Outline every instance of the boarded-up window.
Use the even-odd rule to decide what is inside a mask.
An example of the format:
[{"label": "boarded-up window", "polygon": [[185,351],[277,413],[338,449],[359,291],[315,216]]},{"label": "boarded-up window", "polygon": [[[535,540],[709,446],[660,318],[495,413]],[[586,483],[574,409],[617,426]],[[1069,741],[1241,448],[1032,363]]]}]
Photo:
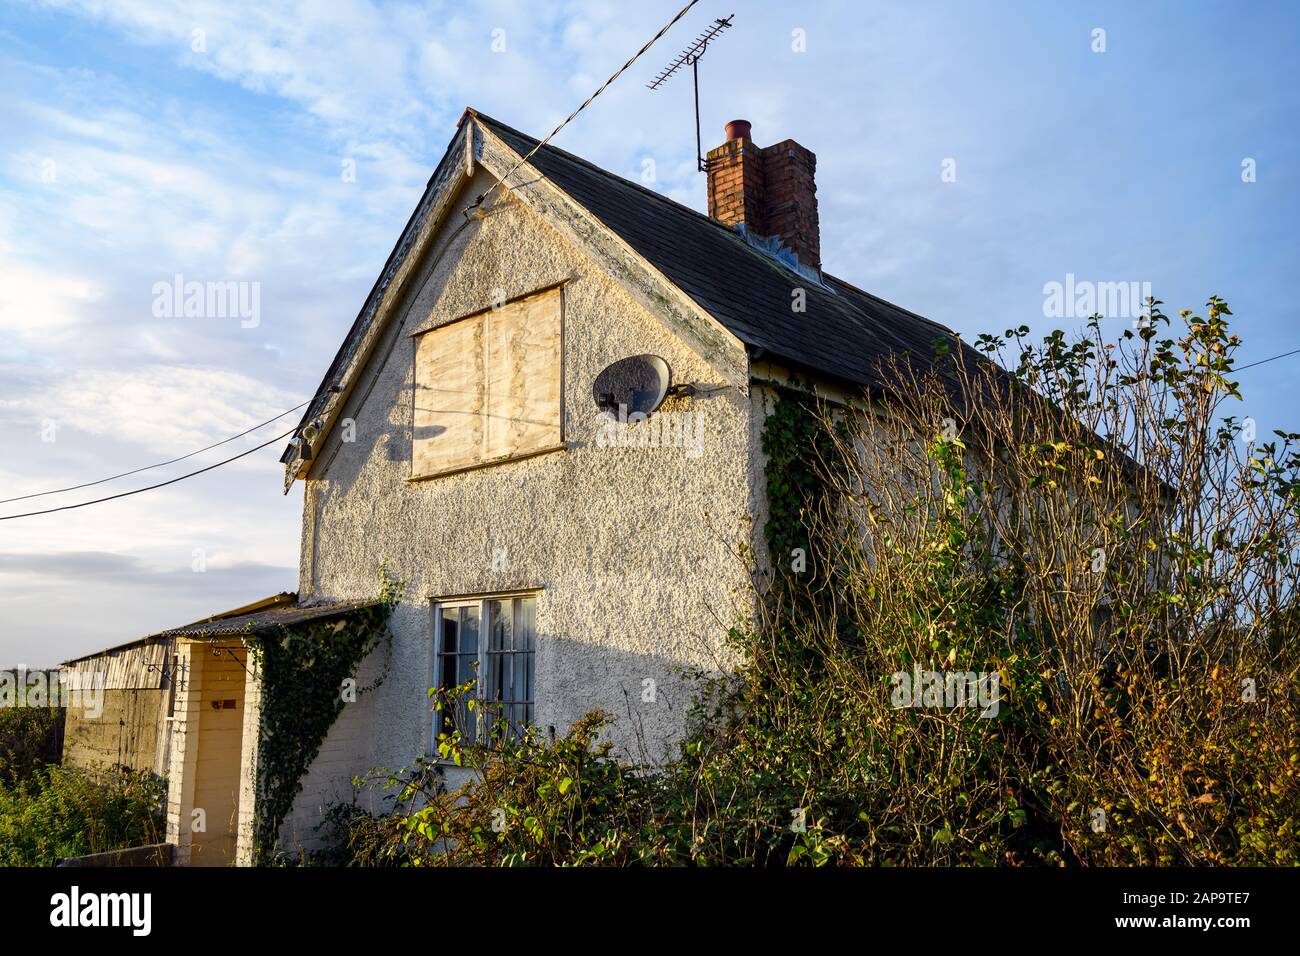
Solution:
[{"label": "boarded-up window", "polygon": [[416,339],[413,459],[413,477],[424,477],[556,448],[561,445],[561,290],[555,288],[426,332]]}]

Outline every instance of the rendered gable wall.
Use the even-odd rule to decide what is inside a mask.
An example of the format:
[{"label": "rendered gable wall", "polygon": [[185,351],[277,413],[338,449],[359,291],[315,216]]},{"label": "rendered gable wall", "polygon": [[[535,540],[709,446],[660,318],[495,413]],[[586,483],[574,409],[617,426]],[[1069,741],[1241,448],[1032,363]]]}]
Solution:
[{"label": "rendered gable wall", "polygon": [[[347,707],[330,732],[281,837],[287,846],[317,842],[313,829],[329,802],[351,799],[351,777],[377,766],[399,767],[432,747],[428,691],[433,667],[431,602],[438,597],[537,589],[537,725],[561,733],[588,710],[600,707],[617,717],[611,736],[624,752],[661,760],[685,727],[690,696],[681,668],[718,672],[730,664],[724,645],[726,630],[749,612],[748,576],[737,552],[752,543],[748,513],[754,492],[750,470],[753,408],[749,396],[732,386],[690,399],[670,398],[656,418],[676,425],[679,448],[601,447],[591,383],[605,366],[629,355],[654,352],[668,359],[676,381],[714,387],[723,381],[699,356],[515,198],[500,190],[487,217],[462,229],[459,209],[451,215],[342,413],[356,423],[354,443],[337,426],[317,456],[305,493],[300,588],[304,598],[348,599],[374,596],[380,563],[407,585],[406,598],[393,614],[391,660],[374,654],[357,680],[364,686],[386,668],[383,685]],[[563,292],[563,450],[416,482],[411,476],[412,374],[416,333],[558,284]],[[457,200],[462,206],[491,182],[482,171]]]}]

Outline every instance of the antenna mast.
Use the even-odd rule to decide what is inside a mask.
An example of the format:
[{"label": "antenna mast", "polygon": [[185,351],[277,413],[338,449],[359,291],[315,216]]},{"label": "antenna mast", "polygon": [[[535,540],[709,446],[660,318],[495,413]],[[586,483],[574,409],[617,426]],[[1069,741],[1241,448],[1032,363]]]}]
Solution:
[{"label": "antenna mast", "polygon": [[684,66],[690,66],[693,74],[696,130],[697,138],[697,167],[700,172],[708,172],[708,161],[703,157],[700,125],[698,63],[706,51],[709,43],[732,25],[733,14],[724,19],[717,19],[685,50],[647,85],[648,89],[655,90],[661,86]]}]

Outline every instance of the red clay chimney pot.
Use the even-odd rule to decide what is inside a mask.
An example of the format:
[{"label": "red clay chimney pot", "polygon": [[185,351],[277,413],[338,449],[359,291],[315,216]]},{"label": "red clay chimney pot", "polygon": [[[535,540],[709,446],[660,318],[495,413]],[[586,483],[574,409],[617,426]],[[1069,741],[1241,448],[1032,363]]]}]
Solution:
[{"label": "red clay chimney pot", "polygon": [[725,125],[725,133],[727,140],[740,139],[750,140],[751,124],[748,120],[737,119],[729,122]]}]

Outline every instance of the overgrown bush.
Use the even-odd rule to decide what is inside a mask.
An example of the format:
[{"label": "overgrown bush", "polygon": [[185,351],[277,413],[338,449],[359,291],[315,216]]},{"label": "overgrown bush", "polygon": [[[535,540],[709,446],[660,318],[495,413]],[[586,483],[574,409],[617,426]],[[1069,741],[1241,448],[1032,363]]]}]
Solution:
[{"label": "overgrown bush", "polygon": [[164,842],[166,786],[151,774],[120,767],[100,773],[79,769],[51,766],[34,773],[30,778],[12,787],[0,787],[0,866],[51,866],[63,858]]},{"label": "overgrown bush", "polygon": [[0,708],[0,787],[11,786],[28,779],[40,768],[61,762],[65,711],[61,708],[17,706]]},{"label": "overgrown bush", "polygon": [[[440,741],[441,755],[472,770],[472,782],[450,793],[424,764],[386,780],[399,805],[388,818],[360,817],[364,860],[407,864],[996,865],[1296,865],[1300,860],[1300,691],[1297,586],[1300,569],[1300,434],[1263,443],[1226,403],[1239,400],[1226,303],[1211,298],[1206,318],[1184,312],[1178,335],[1153,301],[1149,324],[1106,343],[1098,317],[1074,343],[1058,332],[1032,344],[1024,327],[968,345],[945,343],[932,363],[894,361],[880,371],[892,383],[887,399],[830,409],[794,391],[781,396],[765,434],[771,507],[759,618],[731,634],[743,661],[735,679],[716,685],[677,759],[656,767],[630,766],[599,741],[606,717],[591,714],[558,739],[500,737],[489,746],[451,734]],[[994,693],[972,701],[944,691],[952,674],[972,675]]]}]

